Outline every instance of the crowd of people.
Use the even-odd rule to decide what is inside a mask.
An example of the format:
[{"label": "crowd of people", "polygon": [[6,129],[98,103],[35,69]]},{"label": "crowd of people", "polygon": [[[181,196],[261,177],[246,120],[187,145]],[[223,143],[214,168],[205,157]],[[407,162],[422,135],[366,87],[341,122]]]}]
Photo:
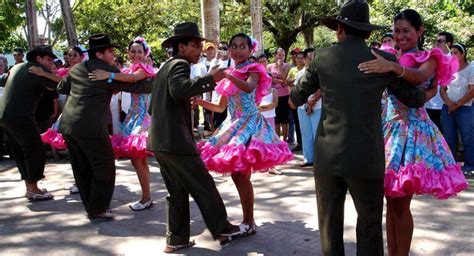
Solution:
[{"label": "crowd of people", "polygon": [[[293,159],[293,151],[302,150],[304,159],[300,167],[314,167],[321,245],[323,255],[343,255],[344,196],[350,190],[357,212],[357,250],[359,255],[383,255],[382,222],[383,196],[387,203],[386,225],[389,255],[408,255],[414,226],[409,206],[414,194],[428,194],[442,200],[454,196],[467,187],[466,177],[474,172],[474,65],[469,65],[466,46],[455,42],[452,33],[440,32],[433,49],[423,50],[424,29],[421,16],[414,10],[408,9],[397,14],[393,21],[393,31],[383,35],[380,42],[365,43],[372,31],[386,28],[369,23],[369,6],[363,1],[349,1],[343,5],[337,18],[323,17],[320,22],[336,32],[337,42],[327,49],[295,48],[290,51],[291,61],[287,63],[285,49],[277,48],[272,57],[256,53],[259,43],[245,33],[238,33],[225,42],[216,43],[202,37],[196,24],[191,22],[180,23],[162,44],[169,59],[156,68],[147,42],[142,36],[131,40],[127,49],[128,62],[115,55],[115,46],[107,34],[90,35],[88,49],[77,45],[64,54],[64,62],[58,59],[49,45],[41,44],[26,54],[26,63],[22,48],[14,49],[15,65],[9,67],[6,58],[0,56],[1,95],[0,110],[0,158],[4,152],[4,135],[26,187],[25,197],[33,201],[54,199],[53,195],[37,185],[44,175],[46,144],[51,149],[55,158],[60,158],[56,151],[67,149],[75,180],[70,193],[79,193],[88,217],[92,220],[111,220],[115,217],[109,208],[115,185],[115,158],[129,158],[136,171],[142,193],[141,198],[128,206],[134,211],[146,210],[153,206],[148,159],[153,156],[159,164],[161,174],[169,193],[167,198],[168,220],[166,253],[195,245],[190,239],[189,194],[194,198],[213,237],[224,246],[235,239],[255,234],[257,230],[254,214],[254,195],[251,177],[254,172],[283,173],[274,168]],[[229,223],[224,204],[208,171],[231,176],[238,192],[243,216],[240,226]],[[463,152],[464,166],[455,161],[460,148]]]}]

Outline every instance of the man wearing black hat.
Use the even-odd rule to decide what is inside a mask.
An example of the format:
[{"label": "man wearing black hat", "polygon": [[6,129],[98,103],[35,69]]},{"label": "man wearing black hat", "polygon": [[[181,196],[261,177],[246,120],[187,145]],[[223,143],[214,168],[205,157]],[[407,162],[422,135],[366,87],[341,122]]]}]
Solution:
[{"label": "man wearing black hat", "polygon": [[[291,100],[297,105],[302,105],[311,94],[320,88],[322,93],[322,111],[315,144],[314,168],[321,244],[323,255],[344,255],[343,233],[344,213],[344,201],[348,189],[351,193],[358,215],[356,232],[357,236],[357,255],[383,255],[382,218],[384,187],[384,146],[381,123],[381,98],[385,87],[408,107],[419,107],[423,105],[425,96],[423,90],[402,81],[389,73],[373,75],[365,74],[357,69],[360,63],[374,58],[365,42],[372,30],[383,28],[369,23],[369,5],[364,1],[349,1],[343,5],[337,18],[324,18],[320,21],[331,29],[337,31],[338,43],[330,47],[316,51],[314,60],[307,68],[299,83],[291,92]],[[376,50],[381,55],[394,62],[395,56]]]},{"label": "man wearing black hat", "polygon": [[44,178],[45,156],[44,146],[40,136],[37,124],[34,116],[38,103],[45,88],[52,90],[56,89],[57,83],[43,77],[30,73],[28,69],[33,66],[40,67],[48,73],[54,62],[53,61],[56,57],[53,52],[51,46],[43,46],[37,47],[26,55],[28,62],[14,65],[10,71],[6,79],[5,89],[0,102],[0,127],[6,131],[18,169],[20,171],[22,180],[25,180],[26,190],[25,196],[29,199],[34,200],[40,200],[51,199],[54,197],[45,190],[38,188],[37,182]]},{"label": "man wearing black hat", "polygon": [[153,82],[153,88],[149,112],[152,118],[147,145],[148,149],[153,152],[160,166],[160,171],[169,193],[168,200],[167,246],[164,252],[172,252],[178,249],[191,246],[195,243],[189,241],[190,231],[189,194],[193,197],[202,213],[204,220],[214,239],[219,238],[222,244],[231,240],[233,236],[239,236],[243,234],[237,226],[231,225],[228,221],[225,207],[212,178],[206,169],[197,149],[192,134],[190,97],[214,90],[217,82],[225,77],[225,71],[217,66],[212,68],[206,76],[190,79],[190,63],[198,63],[202,49],[202,38],[195,23],[187,22],[175,26],[174,35],[163,42],[162,47],[173,47],[173,58],[167,61],[156,76]]},{"label": "man wearing black hat", "polygon": [[[71,163],[76,183],[79,189],[81,198],[90,219],[97,219],[108,220],[114,217],[109,208],[115,184],[115,165],[114,154],[109,137],[107,126],[108,115],[110,115],[110,101],[114,91],[125,91],[139,93],[149,93],[151,89],[151,82],[131,84],[114,81],[115,73],[121,72],[113,65],[115,56],[114,49],[115,45],[111,44],[108,36],[104,34],[94,34],[89,39],[89,60],[76,65],[69,71],[69,75],[61,81],[58,87],[58,92],[69,95],[68,99],[64,108],[59,126],[59,132],[62,133],[69,150],[71,158]],[[105,81],[93,81],[89,80],[89,73],[97,69],[105,70],[111,73],[111,77]]]}]

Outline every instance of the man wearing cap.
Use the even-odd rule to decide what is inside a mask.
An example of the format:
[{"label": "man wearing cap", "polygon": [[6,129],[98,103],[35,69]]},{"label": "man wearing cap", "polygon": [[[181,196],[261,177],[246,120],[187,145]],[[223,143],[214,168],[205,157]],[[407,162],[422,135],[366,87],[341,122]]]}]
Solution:
[{"label": "man wearing cap", "polygon": [[7,76],[4,92],[0,101],[0,126],[6,133],[18,168],[21,174],[21,179],[25,181],[26,189],[26,197],[31,200],[42,200],[51,199],[54,197],[44,189],[38,188],[38,181],[44,178],[45,156],[45,151],[34,115],[44,89],[55,90],[57,83],[43,77],[30,73],[28,69],[33,66],[40,67],[47,72],[50,72],[53,62],[56,57],[53,52],[51,46],[39,46],[28,53],[26,57],[28,62],[14,65]]},{"label": "man wearing cap", "polygon": [[[149,93],[151,89],[151,83],[146,81],[133,84],[114,81],[115,74],[120,72],[114,65],[115,52],[114,51],[115,45],[111,44],[109,37],[105,34],[94,34],[89,39],[89,60],[80,63],[71,68],[68,75],[58,84],[58,92],[69,95],[68,99],[64,108],[58,131],[62,133],[69,150],[75,181],[79,189],[80,195],[89,219],[109,220],[114,217],[109,208],[115,184],[115,165],[114,154],[109,137],[107,126],[108,117],[110,113],[110,101],[114,91],[124,91],[138,93]],[[91,81],[88,74],[97,69],[101,69],[112,73],[108,80],[100,81]]]},{"label": "man wearing cap", "polygon": [[217,190],[212,177],[206,169],[195,144],[192,133],[190,98],[195,95],[199,95],[214,89],[216,82],[224,78],[226,74],[222,68],[213,67],[207,75],[190,79],[190,63],[196,64],[199,60],[202,49],[202,43],[205,39],[201,37],[197,24],[190,22],[186,22],[177,25],[174,30],[174,35],[163,42],[161,46],[166,47],[174,46],[173,58],[166,62],[157,75],[153,83],[153,88],[149,112],[152,118],[147,145],[148,149],[153,152],[160,166],[160,171],[169,193],[167,200],[167,244],[165,252],[171,252],[195,245],[190,239],[190,227],[189,194],[193,197],[201,212],[204,220],[214,239],[219,239],[224,244],[244,233],[237,226],[233,226],[227,219],[227,213],[221,197]]},{"label": "man wearing cap", "polygon": [[[331,47],[318,50],[312,63],[308,65],[304,75],[291,92],[291,101],[301,106],[311,94],[320,88],[322,96],[322,111],[315,144],[314,168],[321,246],[323,255],[344,255],[343,235],[344,231],[344,203],[347,190],[351,193],[358,216],[356,232],[357,240],[357,255],[383,255],[382,218],[384,187],[384,148],[381,121],[381,96],[386,88],[408,107],[421,107],[424,102],[424,94],[423,90],[404,82],[391,74],[365,74],[357,69],[360,63],[374,58],[365,41],[372,31],[383,27],[370,24],[368,4],[364,1],[352,0],[343,5],[337,18],[322,18],[321,22],[332,30],[336,30],[338,42]],[[395,56],[375,49],[379,54],[392,61],[396,60]]]},{"label": "man wearing cap", "polygon": [[[210,42],[206,42],[204,45],[203,49],[205,54],[205,58],[198,64],[203,68],[208,72],[210,70],[212,61],[213,61],[216,55],[216,47],[214,43]],[[204,129],[208,133],[204,135],[206,136],[210,133],[212,129],[211,128],[213,112],[208,110],[204,109]],[[204,100],[208,101],[212,101],[212,97],[213,91],[209,92],[208,92],[203,95]]]}]

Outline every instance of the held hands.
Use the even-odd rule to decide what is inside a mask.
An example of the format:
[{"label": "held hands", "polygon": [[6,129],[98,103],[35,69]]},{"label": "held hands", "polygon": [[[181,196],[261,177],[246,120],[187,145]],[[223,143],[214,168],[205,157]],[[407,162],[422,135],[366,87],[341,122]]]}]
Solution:
[{"label": "held hands", "polygon": [[200,104],[201,106],[201,102],[204,101],[198,97],[192,97],[190,98],[191,108],[193,109],[197,108]]},{"label": "held hands", "polygon": [[361,63],[358,66],[359,70],[365,73],[365,74],[378,73],[387,73],[391,71],[391,62],[387,60],[373,50],[371,50],[372,54],[376,57],[376,59],[369,61]]},{"label": "held hands", "polygon": [[34,66],[32,66],[28,69],[29,71],[29,72],[34,74],[38,76],[43,76],[47,73],[40,67]]},{"label": "held hands", "polygon": [[213,66],[209,72],[209,74],[211,74],[216,82],[217,82],[227,77],[227,73],[225,72],[225,68],[221,68],[221,67],[217,65],[218,66]]},{"label": "held hands", "polygon": [[450,101],[447,103],[446,104],[448,108],[448,114],[450,114],[454,112],[459,108],[458,104],[451,101]]},{"label": "held hands", "polygon": [[91,73],[88,74],[90,80],[91,79],[92,81],[107,80],[110,76],[110,72],[109,72],[102,70],[99,69],[95,70]]}]

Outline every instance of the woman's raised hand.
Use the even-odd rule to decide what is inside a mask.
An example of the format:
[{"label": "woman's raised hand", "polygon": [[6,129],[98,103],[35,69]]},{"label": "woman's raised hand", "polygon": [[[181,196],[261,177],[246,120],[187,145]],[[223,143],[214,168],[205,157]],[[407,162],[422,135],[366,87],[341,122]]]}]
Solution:
[{"label": "woman's raised hand", "polygon": [[104,80],[108,79],[110,76],[110,72],[105,71],[103,70],[97,69],[90,73],[88,75],[90,80],[91,79],[93,81]]}]

